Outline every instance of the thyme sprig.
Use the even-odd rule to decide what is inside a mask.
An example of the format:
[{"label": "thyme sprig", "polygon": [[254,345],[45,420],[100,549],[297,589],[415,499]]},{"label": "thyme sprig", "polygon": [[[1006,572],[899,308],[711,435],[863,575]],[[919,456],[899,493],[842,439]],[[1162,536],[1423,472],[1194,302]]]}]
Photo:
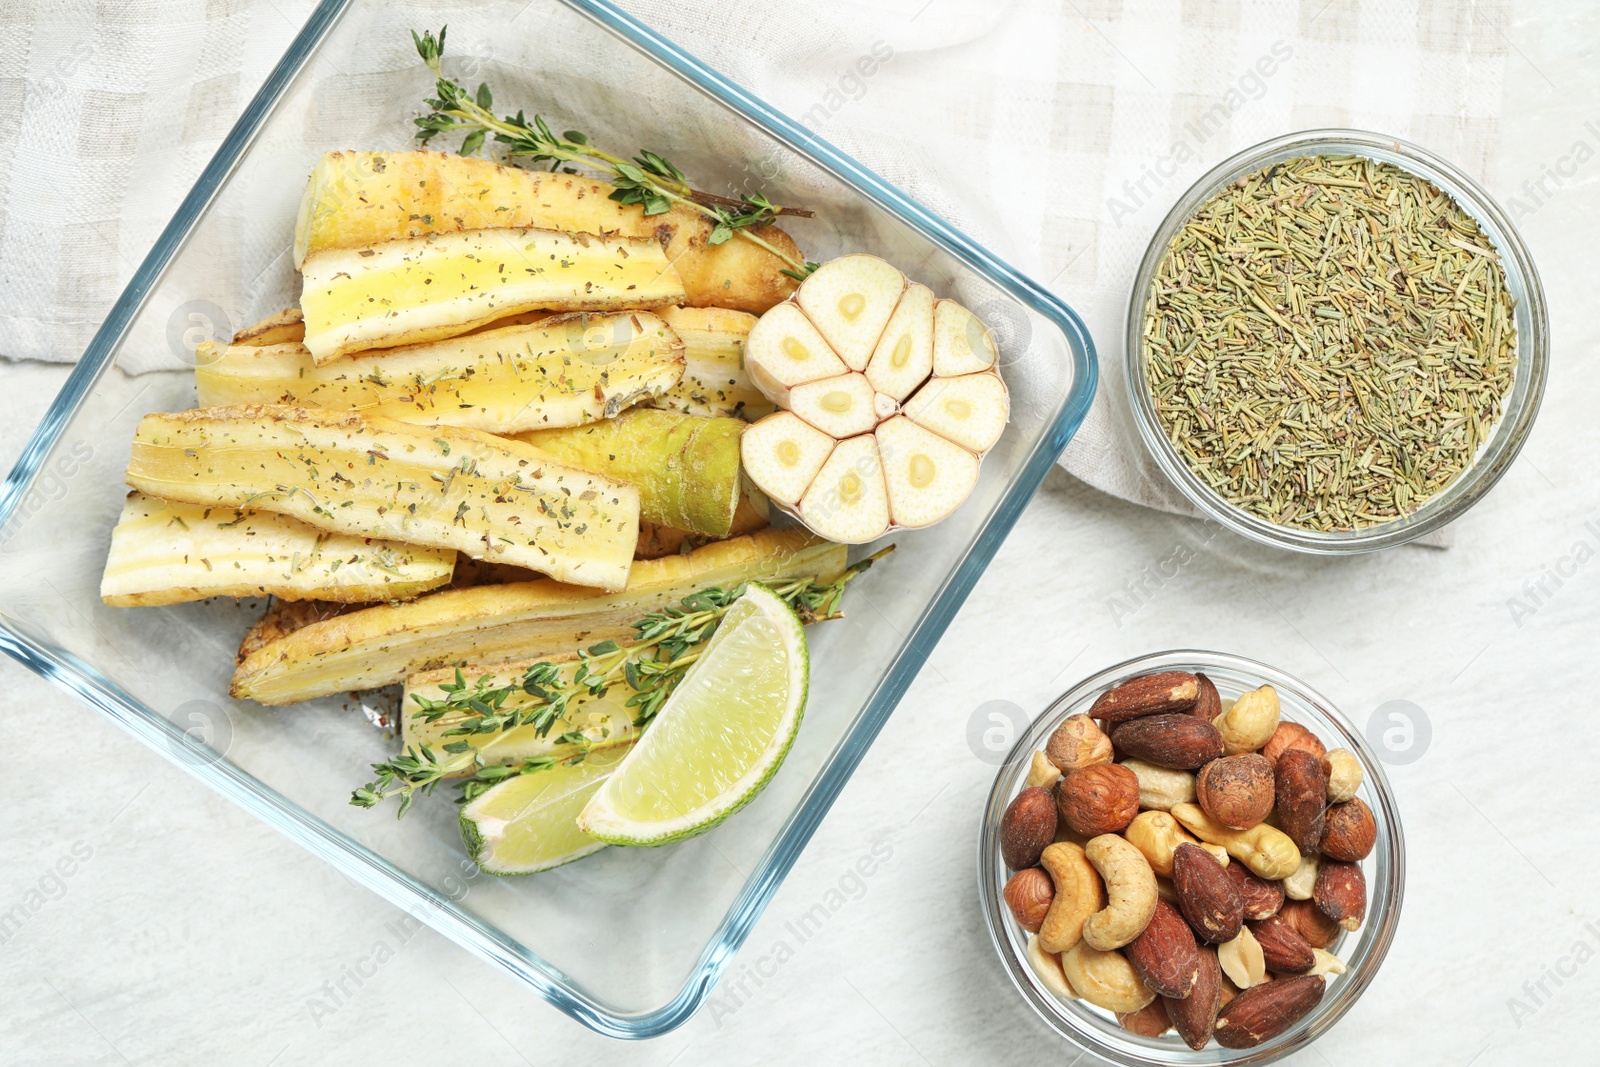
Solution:
[{"label": "thyme sprig", "polygon": [[[461,783],[461,804],[509,777],[582,761],[596,740],[578,730],[567,731],[556,742],[577,747],[579,751],[527,758],[515,764],[487,765],[482,756],[514,729],[529,725],[542,737],[564,718],[570,702],[582,693],[598,698],[620,683],[634,691],[625,704],[635,709],[634,727],[645,728],[695,661],[731,606],[744,593],[747,582],[728,587],[709,587],[682,598],[679,603],[645,615],[632,624],[636,638],[626,646],[607,639],[579,652],[577,663],[534,662],[511,684],[497,685],[493,674],[484,674],[471,684],[459,667],[452,682],[441,684],[442,698],[413,693],[413,716],[429,724],[451,714],[462,718],[442,735],[463,739],[445,742],[437,752],[429,745],[408,746],[400,756],[372,765],[374,780],[352,792],[350,804],[371,809],[390,797],[399,797],[398,818],[405,815],[418,795],[430,794],[443,780],[471,772]],[[768,587],[795,610],[806,624],[838,617],[845,585],[893,549],[892,545],[851,566],[835,582],[819,583],[804,577],[769,583]],[[519,691],[536,699],[507,707],[508,700]],[[464,738],[499,734],[477,746]]]},{"label": "thyme sprig", "polygon": [[522,111],[499,118],[493,112],[493,94],[485,82],[474,92],[442,74],[441,65],[447,27],[442,27],[436,37],[431,31],[411,34],[418,54],[436,77],[436,97],[424,101],[432,111],[415,119],[418,139],[424,144],[437,135],[466,131],[459,152],[469,156],[478,152],[488,138],[508,146],[507,154],[557,169],[568,163],[606,171],[615,188],[610,198],[625,205],[639,204],[647,216],[669,212],[675,203],[683,203],[712,222],[709,244],[721,244],[737,234],[782,259],[789,267],[781,272],[801,281],[819,265],[791,257],[753,232],[783,215],[813,217],[808,209],[778,206],[758,191],[742,198],[725,197],[692,188],[682,170],[660,155],[645,149],[630,160],[599,149],[580,131],[570,129],[557,135],[539,114],[528,119]]}]

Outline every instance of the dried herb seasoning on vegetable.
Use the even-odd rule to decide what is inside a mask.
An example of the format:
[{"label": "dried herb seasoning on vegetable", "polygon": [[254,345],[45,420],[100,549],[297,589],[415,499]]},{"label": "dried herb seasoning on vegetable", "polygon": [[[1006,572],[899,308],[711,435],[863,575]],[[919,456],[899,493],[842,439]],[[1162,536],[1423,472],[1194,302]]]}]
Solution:
[{"label": "dried herb seasoning on vegetable", "polygon": [[1144,368],[1160,427],[1194,473],[1235,506],[1275,524],[1325,532],[1356,530],[1405,516],[1448,487],[1470,466],[1501,416],[1514,376],[1516,340],[1513,306],[1499,257],[1474,219],[1433,183],[1387,163],[1351,156],[1308,156],[1274,164],[1233,182],[1194,215],[1170,244],[1145,303]]}]

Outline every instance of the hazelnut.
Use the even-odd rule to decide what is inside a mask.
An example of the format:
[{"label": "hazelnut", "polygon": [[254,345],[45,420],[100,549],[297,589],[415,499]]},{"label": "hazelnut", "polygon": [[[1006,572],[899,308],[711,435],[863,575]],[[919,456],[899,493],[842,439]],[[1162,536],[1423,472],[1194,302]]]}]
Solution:
[{"label": "hazelnut", "polygon": [[1326,749],[1322,742],[1307,727],[1295,722],[1281,721],[1273,734],[1262,748],[1261,753],[1269,762],[1275,764],[1280,754],[1287,749],[1293,748],[1307,751],[1320,760],[1326,755]]},{"label": "hazelnut", "polygon": [[1130,824],[1139,811],[1139,782],[1133,772],[1117,764],[1102,763],[1069,772],[1057,786],[1057,802],[1060,815],[1071,830],[1089,837],[1120,832]]},{"label": "hazelnut", "polygon": [[1111,761],[1114,756],[1111,741],[1097,723],[1089,715],[1072,715],[1061,723],[1049,737],[1045,753],[1053,764],[1064,772]]},{"label": "hazelnut", "polygon": [[1324,855],[1338,861],[1357,862],[1369,855],[1375,845],[1377,830],[1375,820],[1370,808],[1359,798],[1353,798],[1345,802],[1333,805],[1326,810],[1320,847]]},{"label": "hazelnut", "polygon": [[1339,923],[1326,914],[1309,899],[1286,901],[1279,913],[1284,922],[1295,928],[1312,948],[1325,949],[1333,945],[1343,931]]},{"label": "hazelnut", "polygon": [[1202,809],[1219,823],[1233,829],[1244,830],[1258,824],[1271,812],[1274,801],[1274,776],[1272,764],[1261,754],[1247,753],[1213,760],[1200,769],[1197,780],[1197,800]]},{"label": "hazelnut", "polygon": [[1003,897],[1018,923],[1030,933],[1037,933],[1054,899],[1054,886],[1049,876],[1041,867],[1029,867],[1015,872],[1007,882],[1003,890]]},{"label": "hazelnut", "polygon": [[1048,788],[1032,787],[1021,791],[1007,807],[1000,824],[1000,846],[1002,857],[1009,868],[1019,870],[1037,865],[1043,849],[1054,841],[1057,819],[1056,805]]}]

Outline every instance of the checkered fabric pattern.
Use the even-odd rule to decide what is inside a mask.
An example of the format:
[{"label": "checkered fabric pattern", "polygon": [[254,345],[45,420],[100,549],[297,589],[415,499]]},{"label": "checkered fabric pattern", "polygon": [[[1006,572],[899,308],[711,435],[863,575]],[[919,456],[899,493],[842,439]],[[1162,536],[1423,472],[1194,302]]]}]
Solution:
[{"label": "checkered fabric pattern", "polygon": [[[1169,510],[1189,510],[1145,460],[1122,401],[1122,331],[1136,265],[1165,212],[1203,171],[1240,149],[1280,133],[1317,126],[1357,126],[1418,141],[1494,185],[1497,124],[1508,45],[1509,0],[988,0],[981,4],[952,0],[747,0],[706,10],[672,0],[623,0],[622,6],[900,185],[1064,297],[1083,314],[1098,345],[1103,380],[1093,410],[1062,461],[1074,475],[1117,496]],[[0,356],[65,361],[77,356],[211,153],[312,7],[310,0],[8,0],[0,5]],[[414,0],[395,16],[431,26],[435,4]]]}]

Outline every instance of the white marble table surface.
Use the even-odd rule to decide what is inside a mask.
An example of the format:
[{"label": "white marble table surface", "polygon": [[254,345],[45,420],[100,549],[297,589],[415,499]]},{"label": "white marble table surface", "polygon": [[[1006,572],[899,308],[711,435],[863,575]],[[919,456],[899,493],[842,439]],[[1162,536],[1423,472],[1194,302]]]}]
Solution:
[{"label": "white marble table surface", "polygon": [[[1295,1063],[1493,1065],[1600,1062],[1593,1031],[1600,979],[1600,818],[1596,817],[1595,645],[1600,636],[1600,523],[1600,324],[1594,291],[1600,228],[1600,160],[1588,160],[1521,223],[1547,285],[1553,332],[1553,363],[1543,412],[1523,455],[1495,492],[1457,527],[1456,546],[1333,561],[1283,556],[1220,534],[1206,543],[1197,524],[1128,506],[1052,474],[762,918],[729,974],[733,983],[879,839],[893,849],[876,874],[772,975],[735,996],[729,979],[701,1014],[662,1039],[631,1045],[597,1037],[430,930],[415,934],[380,973],[327,1013],[325,985],[369,952],[398,913],[10,660],[0,661],[6,743],[0,785],[0,912],[43,883],[51,897],[0,945],[0,1064],[280,1065],[416,1060],[435,1063],[846,1064],[1072,1063],[1075,1054],[1023,1007],[995,961],[978,913],[971,861],[979,807],[993,775],[964,740],[969,716],[983,700],[1007,699],[1033,711],[1075,678],[1140,651],[1203,644],[1266,660],[1308,680],[1363,722],[1384,701],[1413,701],[1432,727],[1421,758],[1389,769],[1405,818],[1410,867],[1404,918],[1388,962],[1355,1010]],[[1597,25],[1586,4],[1526,3],[1512,28],[1498,195],[1510,198],[1582,142],[1600,148]],[[9,465],[66,375],[63,367],[0,364],[0,461]],[[1195,555],[1131,617],[1119,618],[1110,602],[1185,544]],[[60,884],[46,880],[63,856],[77,860]],[[1512,599],[1537,609],[1514,618]]]}]

